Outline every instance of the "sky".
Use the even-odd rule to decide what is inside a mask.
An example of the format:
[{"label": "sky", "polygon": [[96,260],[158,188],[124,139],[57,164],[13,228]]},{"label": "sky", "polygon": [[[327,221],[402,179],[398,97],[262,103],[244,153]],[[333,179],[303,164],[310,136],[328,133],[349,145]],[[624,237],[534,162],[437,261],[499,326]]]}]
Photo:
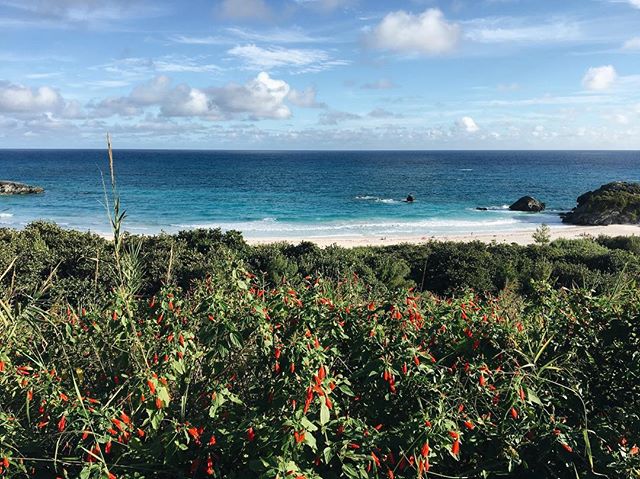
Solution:
[{"label": "sky", "polygon": [[115,148],[268,149],[640,149],[640,0],[44,0],[0,0],[0,148],[104,148],[106,132],[111,132]]}]

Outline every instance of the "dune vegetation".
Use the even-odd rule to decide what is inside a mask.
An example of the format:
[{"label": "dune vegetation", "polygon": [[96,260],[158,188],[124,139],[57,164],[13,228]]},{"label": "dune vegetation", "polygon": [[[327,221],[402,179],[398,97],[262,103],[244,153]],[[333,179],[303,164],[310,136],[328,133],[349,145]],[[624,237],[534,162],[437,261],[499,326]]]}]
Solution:
[{"label": "dune vegetation", "polygon": [[637,281],[640,264],[640,243],[637,238],[600,238],[548,243],[542,238],[532,246],[435,243],[378,248],[318,248],[311,244],[249,247],[238,233],[205,230],[138,238],[121,233],[124,218],[116,195],[111,214],[114,241],[37,222],[20,231],[0,229],[0,477],[79,478],[333,478],[498,477],[537,478],[640,477],[640,292]]}]

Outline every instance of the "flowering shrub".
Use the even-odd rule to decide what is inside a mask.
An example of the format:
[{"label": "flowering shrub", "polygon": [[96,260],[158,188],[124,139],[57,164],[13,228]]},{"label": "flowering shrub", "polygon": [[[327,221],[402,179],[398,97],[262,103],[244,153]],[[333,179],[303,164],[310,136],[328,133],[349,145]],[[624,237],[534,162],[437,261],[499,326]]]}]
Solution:
[{"label": "flowering shrub", "polygon": [[510,296],[482,298],[469,294],[450,300],[409,290],[375,294],[356,276],[336,281],[309,277],[273,288],[229,259],[216,275],[197,280],[187,292],[167,285],[154,297],[141,297],[134,263],[120,267],[123,281],[106,302],[81,304],[2,301],[0,319],[0,477],[163,478],[190,477],[263,478],[568,477],[640,477],[640,354],[639,290],[630,284],[595,297],[588,290],[556,291],[541,284],[533,297],[523,301]]}]

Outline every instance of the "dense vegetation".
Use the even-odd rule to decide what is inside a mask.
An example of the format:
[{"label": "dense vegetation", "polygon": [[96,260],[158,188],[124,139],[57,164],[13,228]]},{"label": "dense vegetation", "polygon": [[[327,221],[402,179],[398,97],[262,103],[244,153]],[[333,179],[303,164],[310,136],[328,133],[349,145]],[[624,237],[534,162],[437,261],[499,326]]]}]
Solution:
[{"label": "dense vegetation", "polygon": [[576,207],[564,216],[563,221],[569,223],[587,225],[634,224],[640,224],[640,183],[622,182],[613,182],[602,186],[596,190],[588,192],[578,197]]},{"label": "dense vegetation", "polygon": [[640,269],[640,238],[600,238],[537,244],[532,246],[434,243],[377,248],[319,248],[311,244],[249,247],[238,234],[204,230],[145,238],[121,237],[113,242],[85,233],[64,231],[53,225],[36,222],[22,231],[0,230],[0,477],[164,478],[211,477],[241,478],[492,477],[544,478],[583,477],[640,478],[640,290],[636,283]]}]

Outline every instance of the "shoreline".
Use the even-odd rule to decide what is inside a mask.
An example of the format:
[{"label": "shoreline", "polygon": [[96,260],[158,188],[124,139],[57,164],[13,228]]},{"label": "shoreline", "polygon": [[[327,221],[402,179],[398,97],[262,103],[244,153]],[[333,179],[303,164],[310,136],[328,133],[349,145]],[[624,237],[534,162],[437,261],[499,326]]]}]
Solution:
[{"label": "shoreline", "polygon": [[[276,243],[298,244],[304,241],[312,242],[322,248],[334,245],[347,248],[367,246],[388,246],[402,244],[419,244],[431,241],[446,242],[444,241],[465,242],[479,241],[483,243],[495,243],[526,245],[534,243],[533,236],[536,230],[521,230],[455,234],[447,235],[418,235],[375,237],[371,236],[319,237],[281,237],[245,238],[246,242],[251,245],[266,245]],[[611,225],[607,226],[568,226],[560,228],[551,227],[549,234],[551,241],[562,239],[576,239],[584,237],[613,236],[640,236],[640,225]]]}]

